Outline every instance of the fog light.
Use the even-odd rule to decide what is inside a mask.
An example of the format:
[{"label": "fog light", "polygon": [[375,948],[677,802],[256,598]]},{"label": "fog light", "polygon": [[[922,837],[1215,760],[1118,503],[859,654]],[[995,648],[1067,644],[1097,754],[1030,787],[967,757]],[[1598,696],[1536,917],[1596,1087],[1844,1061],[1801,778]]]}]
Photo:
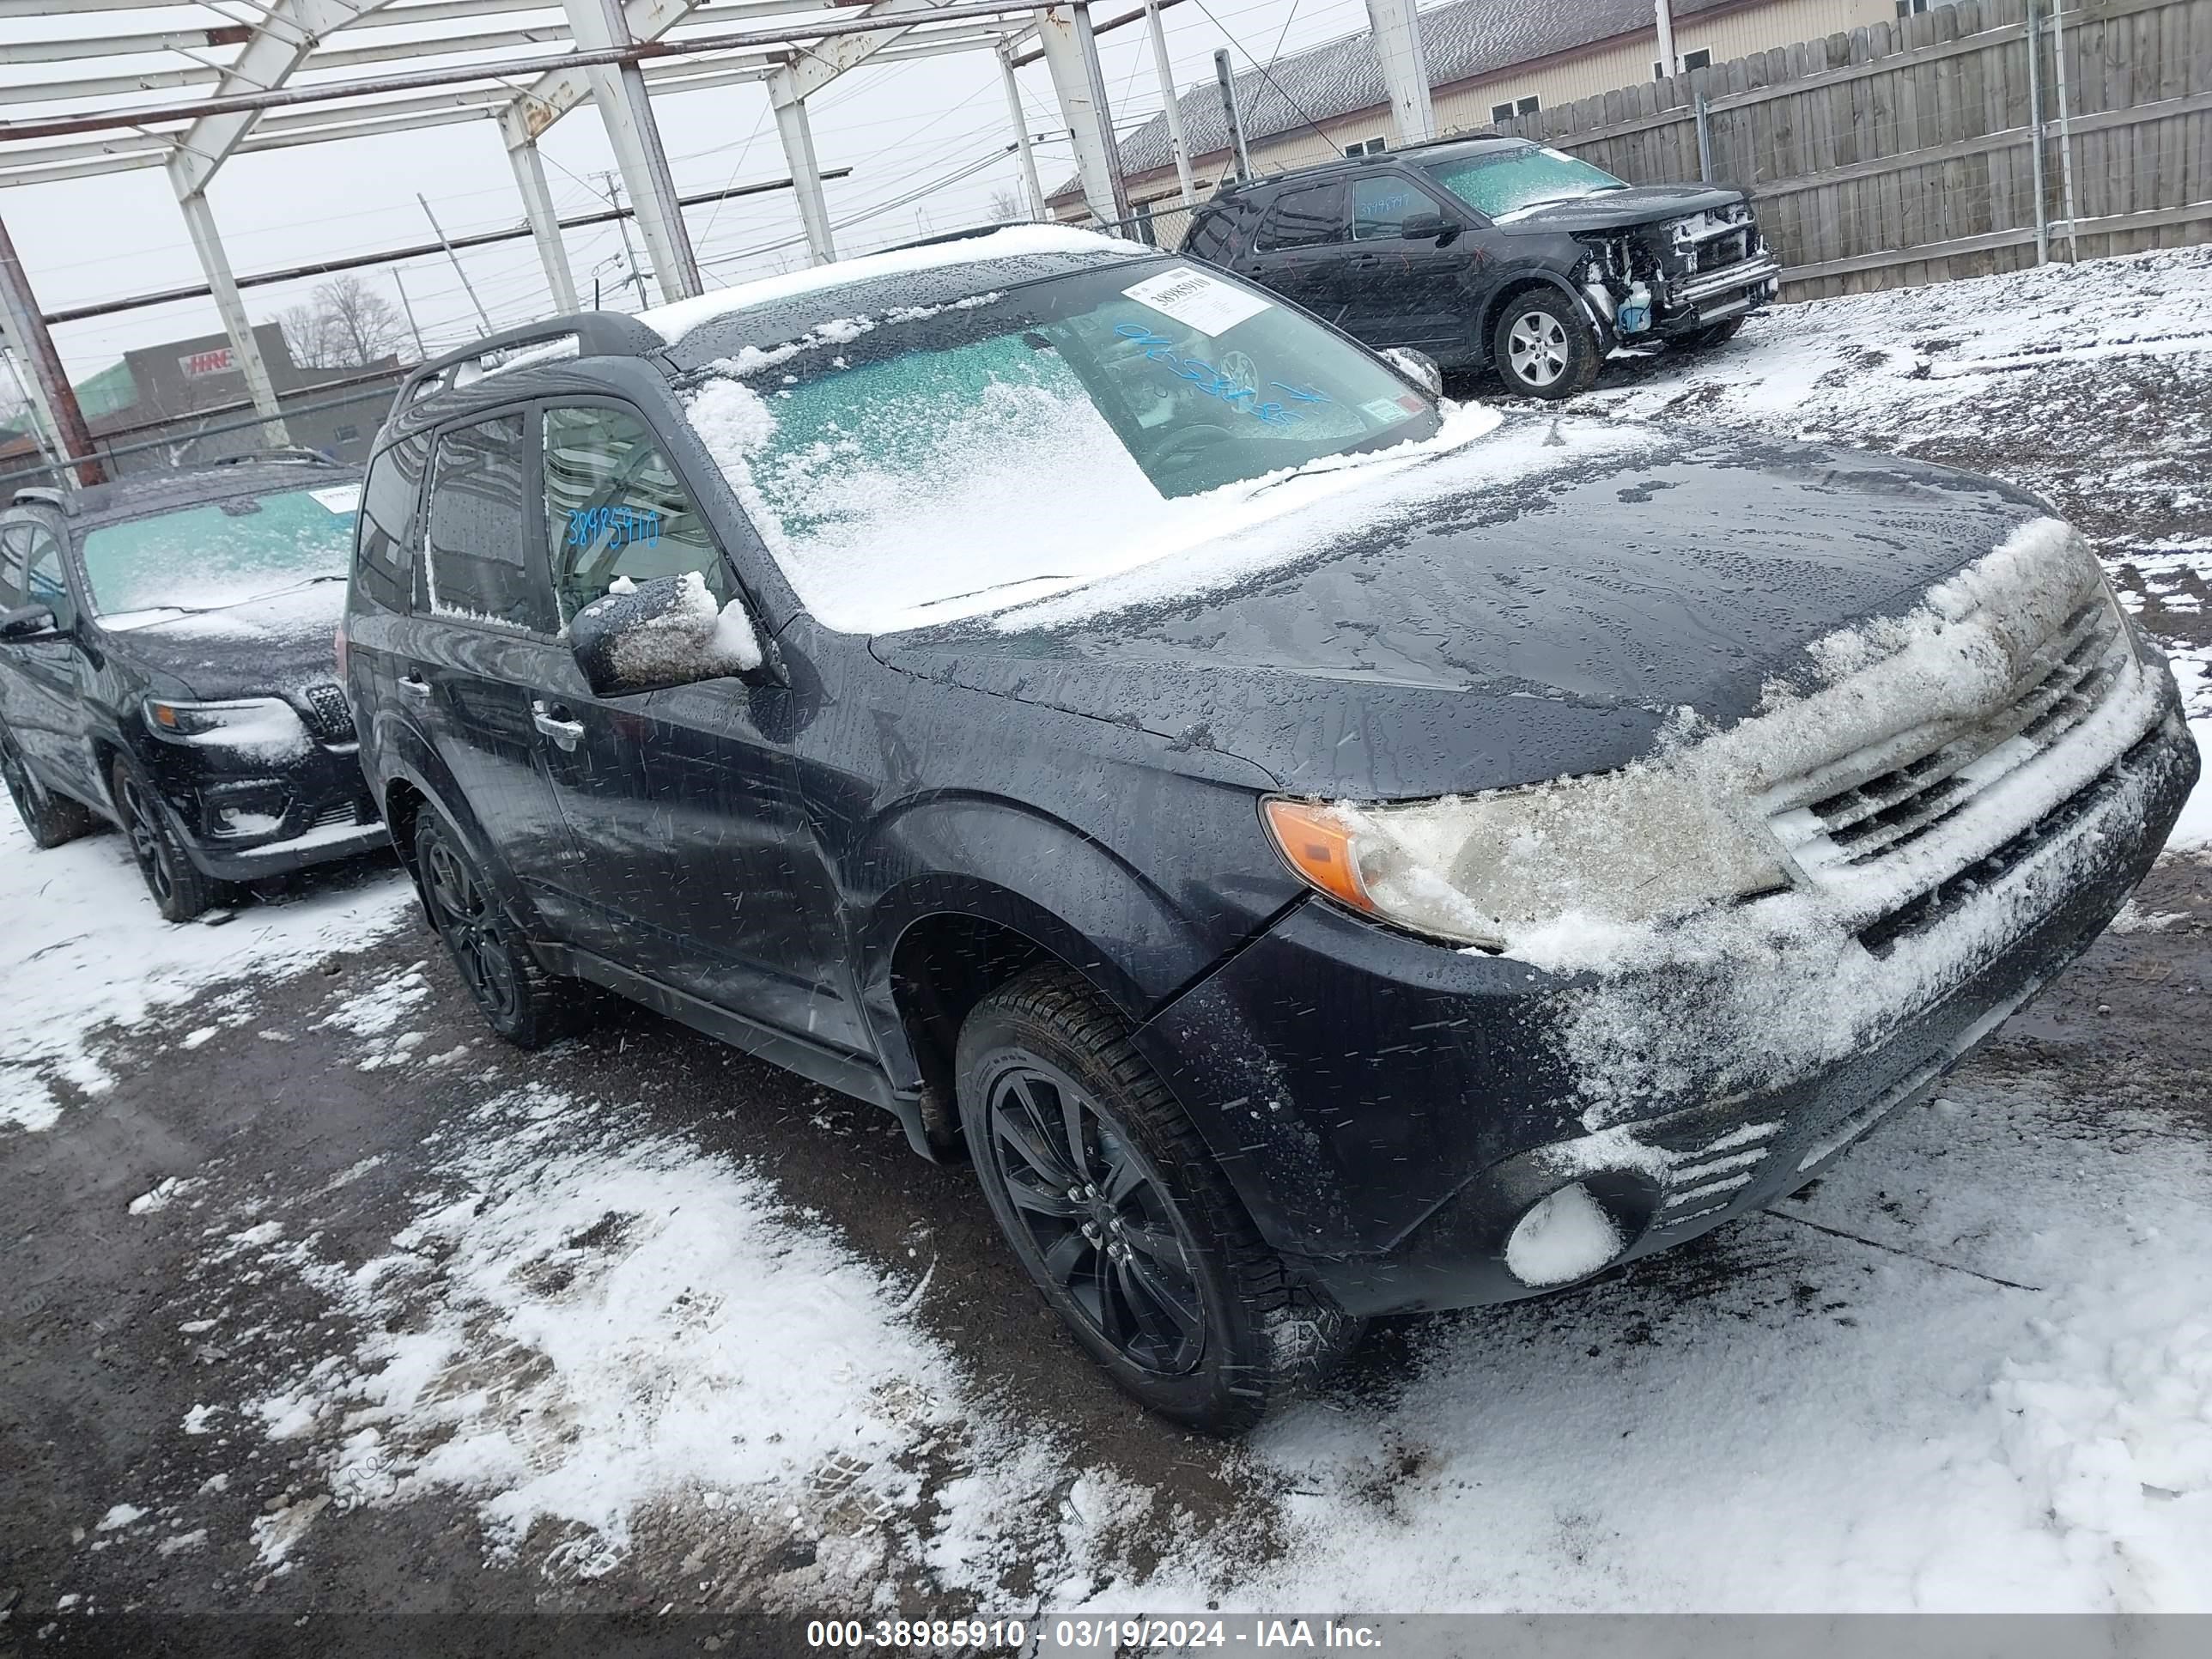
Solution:
[{"label": "fog light", "polygon": [[1508,1270],[1522,1283],[1534,1289],[1562,1285],[1589,1276],[1619,1257],[1627,1246],[1620,1227],[1583,1183],[1578,1182],[1557,1188],[1523,1212],[1506,1241],[1505,1259]]}]

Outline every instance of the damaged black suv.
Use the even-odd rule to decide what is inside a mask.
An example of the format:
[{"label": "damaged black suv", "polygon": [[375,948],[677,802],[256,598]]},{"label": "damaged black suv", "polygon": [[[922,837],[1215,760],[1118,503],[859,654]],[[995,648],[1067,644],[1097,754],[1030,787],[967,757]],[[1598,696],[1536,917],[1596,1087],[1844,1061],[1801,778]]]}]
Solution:
[{"label": "damaged black suv", "polygon": [[1195,216],[1182,250],[1265,285],[1373,347],[1418,349],[1446,369],[1494,368],[1512,391],[1555,399],[1588,387],[1607,355],[1722,343],[1778,292],[1780,270],[1741,191],[1699,185],[1632,185],[1581,160],[1522,139],[1479,137],[1346,160],[1223,190]]}]

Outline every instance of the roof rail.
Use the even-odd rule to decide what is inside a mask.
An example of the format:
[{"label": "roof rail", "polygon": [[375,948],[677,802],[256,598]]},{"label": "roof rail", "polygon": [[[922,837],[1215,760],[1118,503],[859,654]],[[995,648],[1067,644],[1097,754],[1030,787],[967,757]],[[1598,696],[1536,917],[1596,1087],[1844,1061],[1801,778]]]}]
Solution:
[{"label": "roof rail", "polygon": [[203,464],[210,467],[226,467],[258,464],[334,465],[340,465],[326,453],[303,446],[289,445],[272,447],[214,458]]},{"label": "roof rail", "polygon": [[24,485],[15,489],[10,501],[10,506],[30,505],[44,505],[65,513],[71,510],[72,504],[70,492],[61,488],[47,485]]},{"label": "roof rail", "polygon": [[663,349],[665,343],[658,333],[627,313],[597,311],[575,313],[497,332],[423,363],[410,372],[396,393],[394,409],[404,409],[422,395],[427,384],[438,379],[453,385],[454,371],[476,363],[495,352],[574,337],[582,356],[643,356]]}]

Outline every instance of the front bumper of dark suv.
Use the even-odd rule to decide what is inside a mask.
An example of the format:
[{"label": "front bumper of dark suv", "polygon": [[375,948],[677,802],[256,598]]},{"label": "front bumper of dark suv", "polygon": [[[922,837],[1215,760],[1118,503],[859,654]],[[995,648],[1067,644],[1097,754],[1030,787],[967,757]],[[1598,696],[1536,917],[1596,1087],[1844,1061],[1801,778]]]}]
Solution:
[{"label": "front bumper of dark suv", "polygon": [[[1537,1202],[1578,1181],[1613,1220],[1619,1244],[1604,1267],[1678,1244],[1801,1187],[1882,1116],[1918,1098],[2098,937],[2155,859],[2197,777],[2200,762],[2168,680],[2162,708],[2145,735],[2082,790],[1915,923],[1975,943],[1936,975],[1887,937],[1856,957],[1859,980],[1887,1000],[1863,1043],[1839,1046],[1822,1062],[1729,1089],[1655,1065],[1629,1105],[1595,1109],[1565,1031],[1586,1006],[1589,979],[1553,975],[1510,957],[1453,951],[1317,901],[1305,902],[1140,1030],[1139,1041],[1200,1125],[1272,1245],[1350,1312],[1364,1314],[1497,1304],[1558,1287],[1526,1283],[1507,1267],[1507,1238]],[[1816,1008],[1843,994],[1822,969],[1808,968],[1800,984],[1784,983],[1782,1005]],[[1680,978],[1672,985],[1613,981],[1617,1006],[1683,1005]]]},{"label": "front bumper of dark suv", "polygon": [[242,882],[276,876],[381,848],[389,840],[362,773],[350,714],[335,686],[313,686],[288,700],[300,716],[306,741],[295,751],[276,756],[206,744],[187,747],[145,737],[133,746],[181,845],[196,868],[217,880]]}]

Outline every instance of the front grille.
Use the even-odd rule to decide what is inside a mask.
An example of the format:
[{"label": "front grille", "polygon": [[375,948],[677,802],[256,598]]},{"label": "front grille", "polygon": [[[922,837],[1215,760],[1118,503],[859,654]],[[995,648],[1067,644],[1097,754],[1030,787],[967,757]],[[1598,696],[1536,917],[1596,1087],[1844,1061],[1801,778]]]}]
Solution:
[{"label": "front grille", "polygon": [[325,743],[349,743],[357,740],[352,715],[343,690],[334,683],[322,683],[305,687],[302,696],[305,705],[306,723],[312,735]]},{"label": "front grille", "polygon": [[[1802,860],[1825,868],[1857,865],[1907,845],[2085,720],[2107,692],[2127,660],[2129,647],[2118,617],[2101,593],[2074,612],[2040,654],[2041,665],[2000,716],[1937,749],[1811,803],[1808,809],[1828,842],[1817,856]],[[1849,776],[1848,760],[1839,769]]]}]

